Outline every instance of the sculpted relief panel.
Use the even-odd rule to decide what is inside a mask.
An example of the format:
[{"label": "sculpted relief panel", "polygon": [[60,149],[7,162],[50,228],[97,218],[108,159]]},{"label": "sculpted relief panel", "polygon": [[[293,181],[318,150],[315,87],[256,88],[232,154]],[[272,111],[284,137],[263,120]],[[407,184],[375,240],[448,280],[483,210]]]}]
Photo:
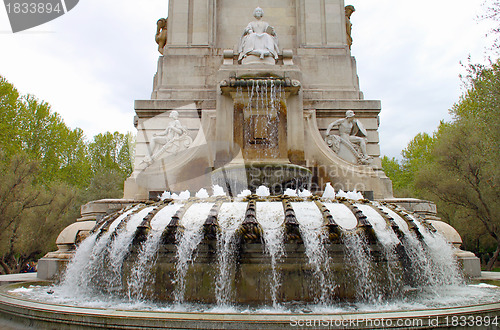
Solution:
[{"label": "sculpted relief panel", "polygon": [[158,159],[163,155],[175,154],[188,148],[192,144],[193,140],[188,134],[186,127],[184,127],[178,119],[179,114],[175,110],[170,113],[171,121],[163,132],[154,134],[149,146],[150,155],[145,157],[143,161],[147,166],[151,165],[154,161]]},{"label": "sculpted relief panel", "polygon": [[[366,147],[367,141],[367,131],[359,120],[355,118],[355,113],[351,110],[347,110],[345,118],[339,119],[331,123],[327,128],[325,141],[329,146],[337,155],[345,160],[362,165],[370,165],[373,159],[367,153]],[[336,128],[339,132],[333,132]]]}]

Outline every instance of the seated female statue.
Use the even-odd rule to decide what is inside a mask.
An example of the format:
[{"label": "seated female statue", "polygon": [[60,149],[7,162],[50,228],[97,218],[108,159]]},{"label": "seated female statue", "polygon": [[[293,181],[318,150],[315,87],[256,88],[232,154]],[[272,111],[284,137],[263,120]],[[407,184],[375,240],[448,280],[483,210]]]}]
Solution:
[{"label": "seated female statue", "polygon": [[266,22],[261,20],[264,14],[263,10],[258,6],[254,11],[254,16],[256,20],[248,24],[241,38],[239,48],[239,61],[240,61],[250,55],[258,56],[262,60],[266,57],[272,57],[277,61],[279,52],[278,45],[278,39],[273,27]]}]

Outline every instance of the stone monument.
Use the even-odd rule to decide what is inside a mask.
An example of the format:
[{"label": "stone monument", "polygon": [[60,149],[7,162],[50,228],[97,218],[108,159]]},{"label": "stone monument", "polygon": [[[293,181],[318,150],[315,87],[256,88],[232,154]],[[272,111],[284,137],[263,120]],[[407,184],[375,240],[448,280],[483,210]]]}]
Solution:
[{"label": "stone monument", "polygon": [[[172,0],[169,4],[169,19],[159,21],[157,36],[166,31],[166,44],[158,43],[164,56],[160,56],[151,99],[135,101],[136,121],[138,130],[134,173],[125,183],[125,198],[139,200],[151,198],[166,190],[175,192],[211,187],[213,183],[221,183],[220,176],[239,176],[237,187],[244,187],[242,180],[250,180],[244,168],[280,164],[289,166],[285,170],[303,177],[309,175],[310,183],[302,183],[317,193],[330,181],[336,189],[361,191],[371,198],[379,199],[392,197],[391,183],[381,169],[378,129],[380,101],[364,99],[359,87],[355,59],[351,56],[350,17],[354,8],[344,6],[344,0],[279,0],[264,4],[258,1],[225,1],[203,0],[190,1]],[[151,163],[151,147],[157,145],[154,135],[168,126],[169,114],[175,110],[193,141],[187,149],[174,153],[164,153]],[[325,138],[331,142],[335,137],[327,137],[328,124],[344,117],[348,109],[356,113],[356,121],[363,129],[363,137],[352,136],[340,153],[331,149]],[[275,113],[265,113],[258,104],[272,107]],[[280,182],[288,185],[291,176],[285,176]],[[232,190],[229,182],[225,190]]]},{"label": "stone monument", "polygon": [[[230,195],[234,196],[246,189],[253,190],[263,183],[276,195],[282,194],[285,188],[299,189],[306,188],[318,194],[329,181],[336,190],[363,192],[365,198],[395,202],[429,219],[437,220],[435,206],[429,202],[412,199],[393,199],[391,182],[381,169],[378,128],[381,105],[379,100],[365,100],[359,86],[355,59],[350,55],[352,42],[350,18],[355,9],[351,6],[344,7],[344,0],[276,0],[265,2],[253,0],[169,0],[169,18],[158,20],[156,38],[161,53],[150,99],[135,101],[137,135],[134,171],[126,181],[123,199],[94,201],[82,207],[82,218],[62,232],[57,241],[59,251],[48,254],[39,265],[39,278],[50,278],[71,254],[71,250],[103,216],[130,204],[155,199],[164,192],[197,191],[202,188],[210,190],[217,183]],[[477,275],[479,260],[466,252],[459,257],[472,274]],[[459,245],[453,228],[447,226],[444,235]]]}]

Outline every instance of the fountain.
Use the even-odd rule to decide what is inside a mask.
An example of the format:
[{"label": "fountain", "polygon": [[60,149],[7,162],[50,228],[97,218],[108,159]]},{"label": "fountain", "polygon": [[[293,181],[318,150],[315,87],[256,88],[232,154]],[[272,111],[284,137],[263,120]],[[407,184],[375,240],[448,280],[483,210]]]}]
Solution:
[{"label": "fountain", "polygon": [[[414,199],[393,199],[390,180],[382,173],[378,142],[379,101],[364,100],[359,88],[354,59],[350,54],[350,25],[343,0],[309,0],[306,7],[303,1],[276,0],[272,6],[254,9],[258,1],[195,1],[169,0],[169,18],[160,20],[158,26],[160,56],[151,99],[135,101],[137,136],[134,172],[125,184],[124,199],[95,201],[82,206],[82,217],[58,235],[58,251],[49,253],[39,262],[38,277],[55,284],[27,284],[0,291],[0,315],[41,325],[48,321],[70,326],[205,328],[235,328],[285,328],[313,322],[312,326],[346,327],[344,320],[352,320],[356,327],[383,328],[389,324],[374,321],[384,319],[418,322],[409,327],[448,326],[452,317],[480,317],[491,322],[500,309],[498,289],[469,286],[467,280],[480,274],[479,261],[472,253],[459,250],[461,239],[455,229],[437,219],[433,203]],[[241,25],[241,14],[253,12],[255,19],[245,27]]]}]

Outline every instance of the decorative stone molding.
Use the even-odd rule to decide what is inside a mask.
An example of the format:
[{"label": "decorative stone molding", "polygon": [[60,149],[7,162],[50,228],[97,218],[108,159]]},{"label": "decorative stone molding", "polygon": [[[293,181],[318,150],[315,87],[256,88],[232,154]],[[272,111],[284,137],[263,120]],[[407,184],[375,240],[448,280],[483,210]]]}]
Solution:
[{"label": "decorative stone molding", "polygon": [[225,49],[223,52],[223,65],[233,65],[233,63],[234,53],[232,49]]},{"label": "decorative stone molding", "polygon": [[286,65],[294,65],[293,58],[293,51],[290,49],[284,49],[283,52],[283,64]]}]

